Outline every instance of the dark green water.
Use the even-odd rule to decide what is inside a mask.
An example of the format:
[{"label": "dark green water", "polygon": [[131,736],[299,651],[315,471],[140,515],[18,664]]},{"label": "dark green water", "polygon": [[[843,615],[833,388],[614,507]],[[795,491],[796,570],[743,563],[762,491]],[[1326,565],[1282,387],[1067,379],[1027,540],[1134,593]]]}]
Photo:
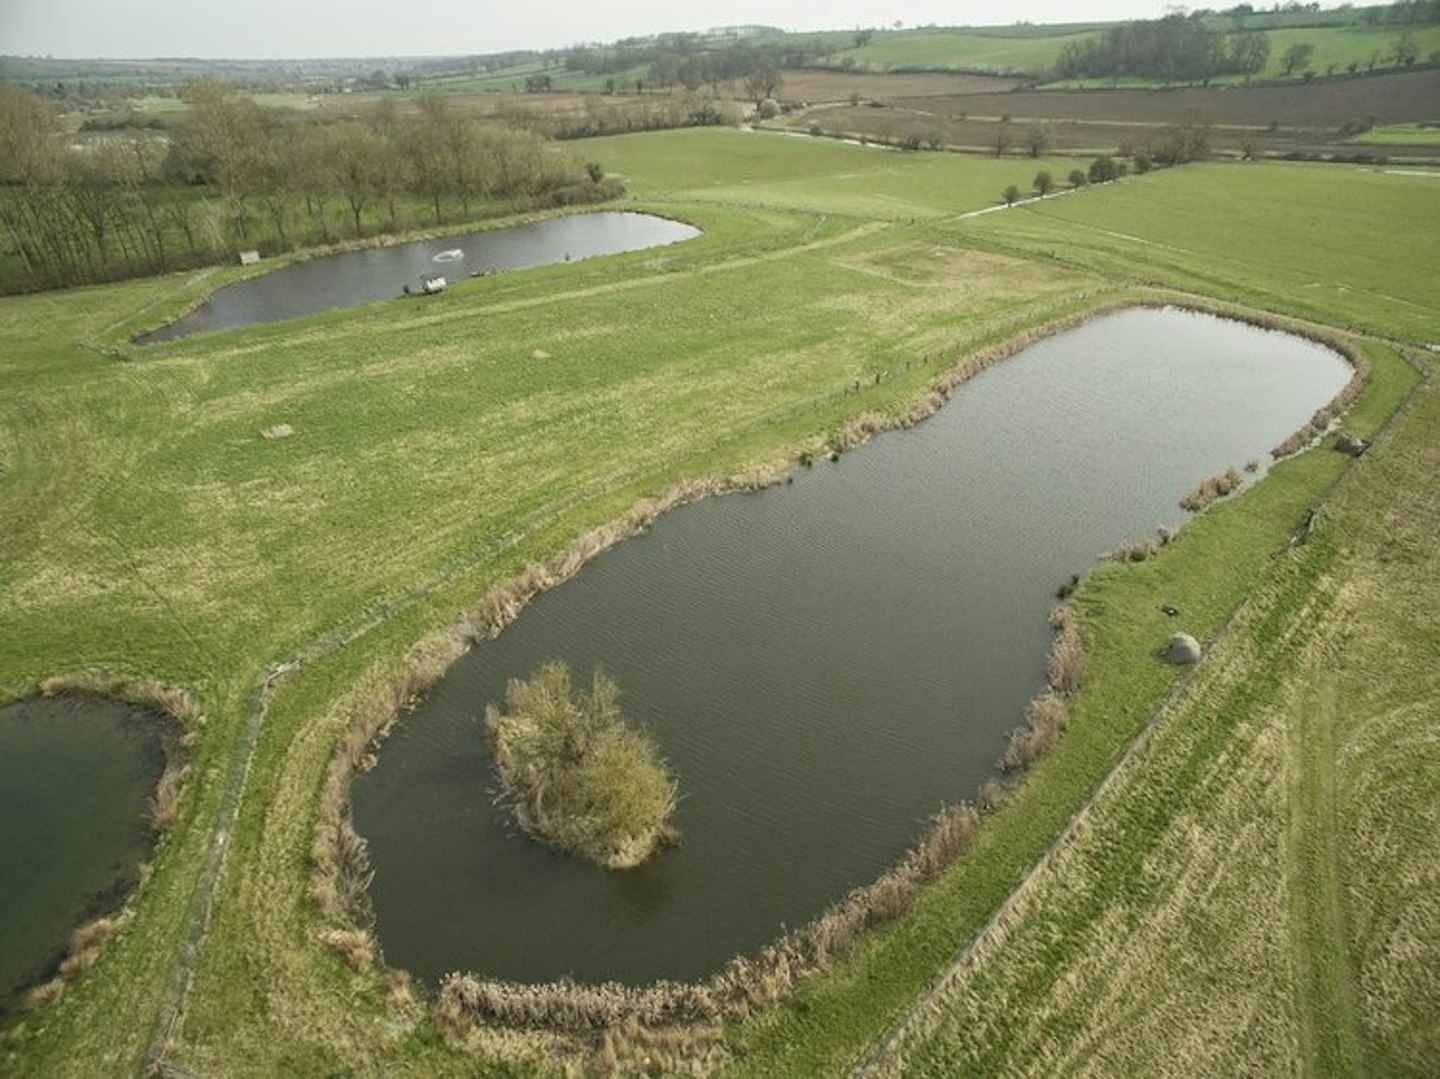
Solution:
[{"label": "dark green water", "polygon": [[138,867],[148,856],[153,841],[147,819],[148,803],[165,765],[158,715],[145,709],[98,697],[74,696],[21,701],[0,707],[0,1014],[19,990],[47,978],[63,956],[74,928],[118,906],[137,881]]},{"label": "dark green water", "polygon": [[[371,845],[379,935],[388,961],[428,980],[465,968],[508,979],[648,980],[702,977],[813,915],[899,858],[938,806],[968,798],[992,771],[1029,698],[1044,684],[1048,612],[1057,583],[1092,566],[1098,553],[1184,519],[1176,500],[1212,474],[1259,459],[1343,387],[1351,371],[1336,354],[1304,340],[1192,313],[1136,309],[1112,315],[1041,343],[972,380],[938,415],[762,492],[709,499],[674,512],[531,604],[506,633],[464,656],[383,747],[377,769],[353,783],[354,820]],[[548,657],[565,658],[584,680],[598,663],[617,680],[627,713],[651,729],[681,780],[683,845],[630,872],[609,873],[553,853],[517,833],[495,804],[481,716],[511,677],[526,676]]]}]

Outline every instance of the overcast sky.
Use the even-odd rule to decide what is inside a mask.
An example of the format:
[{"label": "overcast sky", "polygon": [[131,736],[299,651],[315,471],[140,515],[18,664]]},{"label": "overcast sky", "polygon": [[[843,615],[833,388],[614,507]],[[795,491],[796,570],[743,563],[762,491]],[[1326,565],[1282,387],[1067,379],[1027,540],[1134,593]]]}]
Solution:
[{"label": "overcast sky", "polygon": [[618,3],[561,1],[537,5],[489,0],[0,0],[0,54],[88,58],[145,58],[167,56],[218,58],[274,58],[472,54],[527,48],[545,48],[671,31],[757,23],[795,30],[890,26],[900,19],[905,26],[1082,21],[1159,16],[1171,5],[1161,0],[1011,0],[1007,3],[980,3],[967,0],[894,0],[888,3],[847,0],[622,0]]}]

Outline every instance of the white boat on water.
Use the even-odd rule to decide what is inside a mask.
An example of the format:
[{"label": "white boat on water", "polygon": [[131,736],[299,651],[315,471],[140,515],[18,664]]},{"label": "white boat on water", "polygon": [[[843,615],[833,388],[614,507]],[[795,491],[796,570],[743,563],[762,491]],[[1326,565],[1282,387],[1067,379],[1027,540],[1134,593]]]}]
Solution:
[{"label": "white boat on water", "polygon": [[464,254],[463,249],[456,248],[439,252],[432,257],[432,262],[446,262],[459,261],[464,258]]}]

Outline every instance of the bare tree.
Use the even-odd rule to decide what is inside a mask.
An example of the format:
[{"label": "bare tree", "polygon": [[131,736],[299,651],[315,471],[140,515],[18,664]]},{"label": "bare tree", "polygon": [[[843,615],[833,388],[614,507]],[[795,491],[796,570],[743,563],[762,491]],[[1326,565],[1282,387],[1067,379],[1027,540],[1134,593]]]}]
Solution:
[{"label": "bare tree", "polygon": [[992,144],[997,158],[1002,157],[1013,142],[1013,130],[1009,119],[1005,118],[996,124],[993,134]]},{"label": "bare tree", "polygon": [[326,144],[339,190],[346,200],[352,215],[355,236],[363,235],[362,215],[365,208],[385,187],[385,173],[390,167],[387,140],[361,121],[348,121],[333,126],[327,133]]},{"label": "bare tree", "polygon": [[1032,158],[1039,158],[1046,152],[1052,141],[1052,129],[1050,124],[1038,121],[1029,125],[1026,130],[1025,143],[1028,148]]},{"label": "bare tree", "polygon": [[227,204],[236,238],[244,242],[248,237],[248,213],[245,200],[257,193],[264,180],[266,134],[264,114],[252,100],[213,80],[203,79],[187,83],[182,89],[182,97],[192,105],[179,124],[180,146],[199,174],[215,187]]}]

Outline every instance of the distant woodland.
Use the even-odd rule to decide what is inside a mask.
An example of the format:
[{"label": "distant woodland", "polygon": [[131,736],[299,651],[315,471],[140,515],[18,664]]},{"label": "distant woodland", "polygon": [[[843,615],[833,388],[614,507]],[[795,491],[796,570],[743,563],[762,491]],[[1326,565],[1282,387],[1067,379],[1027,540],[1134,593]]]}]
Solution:
[{"label": "distant woodland", "polygon": [[471,217],[481,210],[596,201],[618,193],[595,168],[588,173],[539,134],[481,120],[438,97],[422,97],[414,110],[403,113],[389,100],[367,106],[359,116],[320,120],[262,106],[217,81],[188,82],[181,94],[190,107],[160,132],[72,141],[63,135],[56,110],[35,95],[0,83],[0,217],[12,252],[3,281],[9,289],[66,286],[205,263],[244,247],[275,251]]}]

